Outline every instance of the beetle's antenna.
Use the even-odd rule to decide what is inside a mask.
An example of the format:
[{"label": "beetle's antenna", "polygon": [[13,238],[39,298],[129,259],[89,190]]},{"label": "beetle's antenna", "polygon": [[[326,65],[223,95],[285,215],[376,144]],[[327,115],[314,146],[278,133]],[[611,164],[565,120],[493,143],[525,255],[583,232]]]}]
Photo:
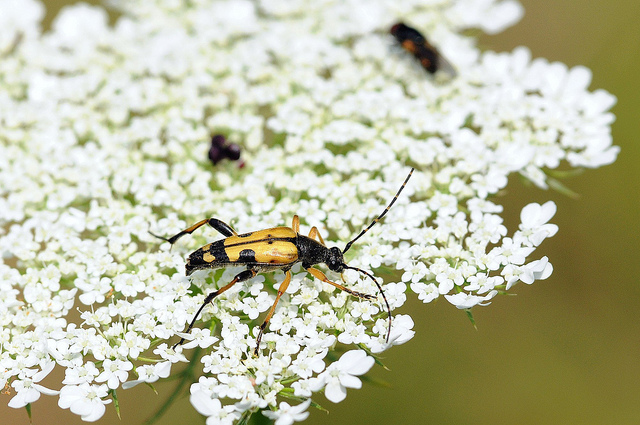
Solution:
[{"label": "beetle's antenna", "polygon": [[406,185],[411,176],[414,171],[412,167],[409,173],[402,185],[392,200],[383,212],[375,219],[373,221],[368,227],[360,232],[361,233],[349,242],[348,242],[343,250],[343,254],[347,252],[355,241],[356,241],[361,237],[368,231],[379,221],[383,218],[395,202],[402,191]]},{"label": "beetle's antenna", "polygon": [[355,270],[369,277],[376,285],[379,291],[382,296],[386,306],[388,314],[388,319],[389,323],[388,330],[386,338],[386,341],[388,344],[390,335],[391,327],[391,322],[392,320],[391,315],[390,306],[387,299],[381,286],[373,276],[369,273],[361,269],[343,264],[344,269],[350,269]]}]

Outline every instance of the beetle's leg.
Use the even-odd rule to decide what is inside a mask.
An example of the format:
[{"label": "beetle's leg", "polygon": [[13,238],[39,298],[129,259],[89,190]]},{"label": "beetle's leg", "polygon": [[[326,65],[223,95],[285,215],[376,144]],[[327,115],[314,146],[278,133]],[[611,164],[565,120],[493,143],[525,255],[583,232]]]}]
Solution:
[{"label": "beetle's leg", "polygon": [[295,231],[293,232],[299,233],[300,227],[300,221],[298,215],[294,215],[293,217],[292,224],[292,229]]},{"label": "beetle's leg", "polygon": [[233,228],[224,222],[218,219],[214,218],[210,218],[207,223],[213,228],[226,237],[234,236],[238,236],[238,235]]},{"label": "beetle's leg", "polygon": [[[310,229],[309,237],[318,241],[324,246],[326,246],[324,241],[317,228],[315,226]],[[292,225],[292,229],[297,233],[299,233],[300,229],[300,221],[298,215],[294,215]]]},{"label": "beetle's leg", "polygon": [[149,233],[154,236],[160,239],[164,240],[168,242],[172,245],[181,237],[187,234],[190,234],[194,231],[206,224],[208,224],[213,228],[226,237],[237,236],[237,233],[229,225],[218,219],[214,218],[209,218],[201,221],[184,230],[169,238],[165,238],[150,232]]},{"label": "beetle's leg", "polygon": [[261,324],[259,333],[256,340],[256,345],[254,353],[257,357],[259,351],[259,347],[263,333],[269,322],[272,316],[281,297],[287,289],[291,280],[291,273],[288,269],[285,273],[285,277],[283,281],[280,285],[277,294],[276,299],[268,313],[263,323]]},{"label": "beetle's leg", "polygon": [[312,239],[318,240],[323,246],[326,246],[324,241],[320,233],[317,228],[316,226],[312,227],[309,233],[309,237]]},{"label": "beetle's leg", "polygon": [[376,299],[376,296],[368,294],[361,293],[350,289],[340,284],[331,281],[326,277],[324,273],[317,269],[309,267],[305,269],[315,277],[324,282],[330,284],[339,289],[359,298],[370,300]]},{"label": "beetle's leg", "polygon": [[[188,327],[186,331],[187,335],[191,331],[197,319],[204,308],[207,304],[213,301],[213,299],[230,288],[235,284],[250,279],[256,275],[257,271],[252,269],[248,269],[241,272],[237,275],[234,278],[231,282],[215,291],[208,294],[203,303],[196,313],[194,317]],[[180,345],[186,340],[182,337],[181,340],[173,346],[174,350],[178,345]]]}]

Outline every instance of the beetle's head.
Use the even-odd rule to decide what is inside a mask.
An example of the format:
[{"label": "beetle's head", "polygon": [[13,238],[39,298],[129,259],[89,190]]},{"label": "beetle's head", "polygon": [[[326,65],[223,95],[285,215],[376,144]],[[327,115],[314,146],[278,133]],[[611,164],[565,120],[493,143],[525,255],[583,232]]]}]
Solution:
[{"label": "beetle's head", "polygon": [[329,249],[329,254],[325,262],[328,268],[332,271],[340,273],[344,270],[344,259],[342,251],[337,247],[333,247]]},{"label": "beetle's head", "polygon": [[395,23],[390,29],[390,33],[395,37],[399,39],[401,31],[403,31],[406,27],[406,25],[402,23]]}]

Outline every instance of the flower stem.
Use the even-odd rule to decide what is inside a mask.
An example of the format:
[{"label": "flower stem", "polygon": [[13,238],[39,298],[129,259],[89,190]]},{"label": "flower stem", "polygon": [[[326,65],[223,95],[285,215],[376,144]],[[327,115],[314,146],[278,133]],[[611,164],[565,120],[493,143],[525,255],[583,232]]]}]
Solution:
[{"label": "flower stem", "polygon": [[167,398],[157,412],[143,423],[145,425],[151,425],[157,422],[173,404],[181,394],[186,384],[194,382],[195,376],[194,371],[200,357],[201,348],[197,347],[193,351],[191,359],[188,366],[178,374],[180,378],[172,393]]}]

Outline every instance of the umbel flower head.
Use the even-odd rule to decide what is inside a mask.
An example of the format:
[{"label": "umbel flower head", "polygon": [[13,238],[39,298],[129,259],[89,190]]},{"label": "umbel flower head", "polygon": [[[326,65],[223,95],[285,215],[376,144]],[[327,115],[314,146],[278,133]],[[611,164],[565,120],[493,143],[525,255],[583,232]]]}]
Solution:
[{"label": "umbel flower head", "polygon": [[[518,229],[506,229],[494,198],[514,172],[546,189],[547,171],[559,167],[599,167],[614,161],[618,152],[609,135],[614,97],[601,90],[589,92],[590,70],[531,58],[526,47],[500,54],[479,51],[463,30],[476,27],[492,34],[516,22],[523,12],[516,1],[317,1],[287,0],[109,1],[120,15],[111,27],[104,9],[80,4],[61,10],[49,31],[42,32],[43,5],[35,0],[0,0],[0,380],[16,409],[36,402],[42,394],[59,397],[58,405],[90,421],[98,420],[119,391],[169,377],[176,362],[200,363],[203,373],[190,387],[191,403],[212,424],[233,422],[260,410],[281,425],[303,420],[321,391],[331,403],[342,401],[374,363],[374,355],[413,338],[413,320],[401,310],[408,295],[427,303],[442,296],[461,310],[484,305],[519,282],[530,284],[551,274],[551,263],[535,249],[558,228],[549,222],[557,208],[550,202],[525,206]],[[347,252],[346,263],[376,274],[394,315],[390,330],[382,299],[362,300],[319,281],[298,266],[266,330],[260,355],[252,354],[259,328],[284,276],[281,272],[261,274],[234,286],[206,306],[192,333],[183,332],[208,293],[229,283],[242,267],[184,273],[187,254],[220,236],[207,227],[169,248],[147,232],[171,235],[204,218],[215,217],[244,232],[285,225],[299,214],[304,235],[315,225],[329,246],[342,247],[382,211],[412,166],[417,171],[389,213]],[[429,75],[415,58],[399,47],[388,29],[399,20],[420,29],[457,70],[455,78]],[[211,133],[241,146],[244,168],[225,160],[213,166],[208,157]],[[349,269],[344,274],[345,286],[362,293],[379,294],[373,281]],[[57,383],[45,378],[55,368],[63,370],[65,379]],[[341,276],[324,270],[334,282]],[[172,348],[182,336],[187,343]]]}]

